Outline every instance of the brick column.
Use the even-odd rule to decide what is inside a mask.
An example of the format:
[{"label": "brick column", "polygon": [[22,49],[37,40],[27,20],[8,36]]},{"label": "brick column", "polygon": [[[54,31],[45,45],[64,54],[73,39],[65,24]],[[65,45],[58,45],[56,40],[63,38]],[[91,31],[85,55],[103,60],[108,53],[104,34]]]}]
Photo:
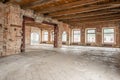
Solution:
[{"label": "brick column", "polygon": [[120,23],[119,25],[119,49],[120,47]]},{"label": "brick column", "polygon": [[81,45],[85,45],[85,28],[81,28]]},{"label": "brick column", "polygon": [[43,33],[42,35],[43,30],[41,29],[40,33],[40,37],[41,39],[40,43],[42,43],[43,39],[42,40],[43,36]]},{"label": "brick column", "polygon": [[51,41],[51,33],[49,29],[48,34],[48,43],[52,42]]},{"label": "brick column", "polygon": [[98,46],[102,46],[102,36],[103,32],[102,34],[102,29],[103,28],[100,27],[96,28],[96,45]]},{"label": "brick column", "polygon": [[120,47],[120,23],[119,25],[119,49]]},{"label": "brick column", "polygon": [[68,45],[69,47],[70,43],[70,32],[68,32],[67,35],[67,40],[66,45]]},{"label": "brick column", "polygon": [[116,27],[116,31],[115,29],[116,33],[116,47],[119,47],[120,49],[120,26],[119,23]]},{"label": "brick column", "polygon": [[57,48],[61,48],[62,46],[62,31],[61,26],[63,25],[56,25],[54,28],[54,47]]}]

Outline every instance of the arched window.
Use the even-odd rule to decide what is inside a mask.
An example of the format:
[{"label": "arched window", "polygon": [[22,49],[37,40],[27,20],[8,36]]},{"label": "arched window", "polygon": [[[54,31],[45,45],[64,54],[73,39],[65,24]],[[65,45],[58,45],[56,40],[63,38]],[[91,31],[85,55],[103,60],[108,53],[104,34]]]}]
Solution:
[{"label": "arched window", "polygon": [[31,34],[31,45],[35,44],[39,44],[39,33],[34,32],[32,33]]},{"label": "arched window", "polygon": [[67,40],[67,33],[64,31],[62,34],[62,42],[66,42]]},{"label": "arched window", "polygon": [[52,31],[51,34],[51,42],[55,41],[54,40],[54,31]]},{"label": "arched window", "polygon": [[44,31],[43,34],[43,41],[48,41],[48,31]]}]

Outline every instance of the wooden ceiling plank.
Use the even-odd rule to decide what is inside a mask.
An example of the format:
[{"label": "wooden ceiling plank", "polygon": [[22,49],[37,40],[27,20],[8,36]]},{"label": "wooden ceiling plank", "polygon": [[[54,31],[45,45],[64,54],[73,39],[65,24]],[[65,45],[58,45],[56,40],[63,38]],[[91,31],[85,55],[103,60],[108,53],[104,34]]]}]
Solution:
[{"label": "wooden ceiling plank", "polygon": [[26,5],[23,5],[22,8],[26,9],[27,8],[31,8],[39,5],[43,5],[50,2],[54,2],[56,0],[38,0],[36,1]]},{"label": "wooden ceiling plank", "polygon": [[101,15],[115,13],[120,12],[120,11],[112,11],[108,9],[104,10],[95,11],[86,13],[84,13],[76,14],[64,16],[53,17],[54,19],[61,20],[71,19],[78,18],[88,17]]},{"label": "wooden ceiling plank", "polygon": [[103,21],[116,20],[120,19],[120,15],[112,15],[114,16],[109,15],[111,16],[99,17],[91,18],[78,20],[74,21],[62,21],[69,24],[73,23],[72,24],[84,23],[87,22],[85,23],[90,22]]},{"label": "wooden ceiling plank", "polygon": [[88,17],[83,17],[71,19],[66,19],[61,21],[69,21],[82,20],[87,19],[100,18],[108,17],[115,16],[119,16],[120,18],[120,12],[116,13],[114,13],[101,15],[90,16]]},{"label": "wooden ceiling plank", "polygon": [[89,12],[94,11],[105,9],[113,8],[118,7],[120,7],[120,1],[115,1],[117,2],[106,3],[108,4],[102,4],[98,6],[94,6],[83,8],[75,8],[63,11],[56,12],[48,14],[48,16],[53,17],[65,15],[67,15],[79,13]]},{"label": "wooden ceiling plank", "polygon": [[64,4],[61,6],[62,5],[58,6],[52,7],[45,9],[41,10],[37,9],[39,10],[35,10],[40,13],[48,13],[57,11],[67,9],[78,7],[86,5],[95,3],[100,2],[105,0],[79,0],[81,1],[71,2],[73,3]]},{"label": "wooden ceiling plank", "polygon": [[76,22],[72,23],[67,23],[67,22],[65,23],[73,26],[78,26],[82,24],[86,24],[93,23],[91,24],[96,23],[105,22],[116,21],[120,21],[120,18],[116,17],[116,19],[114,18],[113,20],[113,18],[108,20],[102,19],[98,20],[98,19],[95,21],[89,21],[89,20],[78,22],[80,23]]},{"label": "wooden ceiling plank", "polygon": [[66,24],[73,25],[75,25],[86,24],[93,23],[91,24],[96,23],[105,22],[116,21],[120,21],[120,18],[116,19],[111,19],[107,20],[103,19],[94,21],[87,21],[89,20],[78,22],[80,23],[76,22],[72,23],[65,22]]}]

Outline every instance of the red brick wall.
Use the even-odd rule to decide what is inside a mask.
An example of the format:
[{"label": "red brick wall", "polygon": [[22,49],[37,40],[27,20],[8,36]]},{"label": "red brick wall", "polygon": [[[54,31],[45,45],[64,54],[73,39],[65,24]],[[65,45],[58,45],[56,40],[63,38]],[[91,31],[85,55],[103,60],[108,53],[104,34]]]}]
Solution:
[{"label": "red brick wall", "polygon": [[[116,43],[111,45],[111,47],[119,47],[120,43],[120,37],[119,39],[120,35],[120,31],[119,24],[118,22],[103,22],[99,23],[95,23],[87,24],[83,24],[80,26],[75,27],[74,25],[74,28],[71,29],[80,29],[81,31],[81,40],[80,44],[83,45],[87,45],[85,42],[85,34],[86,34],[85,30],[88,28],[96,28],[96,43],[94,44],[89,44],[92,46],[104,46],[106,45],[103,45],[102,40],[102,28],[108,27],[112,27],[115,28],[115,41]],[[110,45],[107,46],[108,48],[109,46]]]}]

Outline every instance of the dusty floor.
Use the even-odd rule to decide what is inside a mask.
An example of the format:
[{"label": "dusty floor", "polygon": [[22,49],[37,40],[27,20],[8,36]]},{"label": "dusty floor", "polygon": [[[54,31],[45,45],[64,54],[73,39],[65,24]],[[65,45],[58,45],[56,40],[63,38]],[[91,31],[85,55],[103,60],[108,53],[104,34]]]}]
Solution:
[{"label": "dusty floor", "polygon": [[120,49],[114,48],[104,48],[88,47],[74,46],[66,47],[68,46],[63,46],[63,48],[59,49],[54,48],[53,49],[51,45],[38,45],[40,46],[35,46],[27,48],[27,52],[23,54],[17,55],[13,55],[8,57],[0,58],[0,80],[120,80]]}]

